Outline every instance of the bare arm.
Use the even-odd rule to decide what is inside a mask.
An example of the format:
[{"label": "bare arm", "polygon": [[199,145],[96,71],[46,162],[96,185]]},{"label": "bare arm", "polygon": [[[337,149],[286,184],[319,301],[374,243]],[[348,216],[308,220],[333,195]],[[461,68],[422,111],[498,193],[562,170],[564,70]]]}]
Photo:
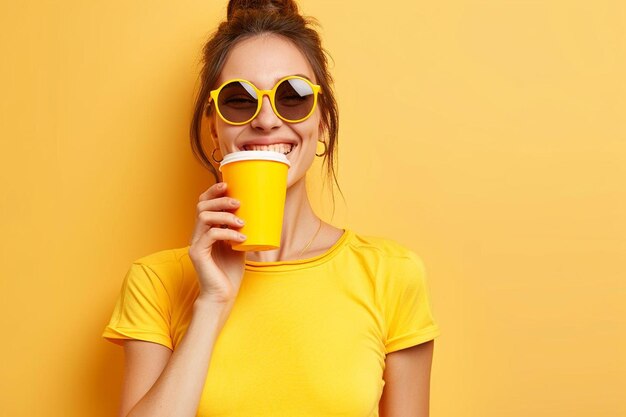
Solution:
[{"label": "bare arm", "polygon": [[121,401],[117,416],[120,417],[125,417],[133,407],[148,391],[154,384],[165,368],[172,354],[172,350],[160,344],[151,342],[133,339],[123,340],[125,364],[123,386],[122,384]]},{"label": "bare arm", "polygon": [[434,345],[434,340],[408,348],[393,352],[388,354],[384,364],[386,364],[384,374],[385,385],[379,405],[379,411],[380,417],[429,417],[430,377]]},{"label": "bare arm", "polygon": [[[173,353],[165,347],[148,342],[134,341],[125,343],[126,363],[126,372],[119,417],[194,417],[197,411],[215,343],[232,309],[243,278],[245,253],[233,250],[228,242],[241,242],[246,238],[235,230],[242,227],[237,218],[232,212],[240,205],[238,201],[225,196],[227,186],[223,183],[216,183],[200,195],[197,207],[197,216],[189,250],[189,256],[197,273],[200,292],[194,303],[192,317],[184,337]],[[234,228],[221,228],[225,224]]]},{"label": "bare arm", "polygon": [[200,297],[194,302],[193,315],[186,333],[181,342],[174,352],[162,346],[153,344],[149,342],[131,341],[125,343],[126,369],[119,416],[124,417],[195,417],[205,382],[214,345],[233,305],[212,302]]}]

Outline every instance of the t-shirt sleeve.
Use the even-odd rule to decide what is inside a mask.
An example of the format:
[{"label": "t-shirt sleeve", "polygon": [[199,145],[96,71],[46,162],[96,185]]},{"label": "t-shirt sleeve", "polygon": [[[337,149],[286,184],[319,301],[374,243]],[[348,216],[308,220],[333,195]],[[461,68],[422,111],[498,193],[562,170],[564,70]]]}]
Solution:
[{"label": "t-shirt sleeve", "polygon": [[400,257],[393,257],[389,259],[390,264],[389,271],[384,280],[382,306],[383,314],[387,329],[387,335],[385,345],[386,353],[388,353],[420,344],[431,340],[440,335],[440,328],[433,318],[429,287],[426,278],[424,265],[421,259],[411,251],[405,255]]},{"label": "t-shirt sleeve", "polygon": [[171,310],[171,303],[167,288],[157,274],[149,266],[139,263],[133,263],[126,274],[111,317],[102,335],[105,339],[117,344],[122,345],[122,339],[136,339],[161,344],[173,350],[170,328]]}]

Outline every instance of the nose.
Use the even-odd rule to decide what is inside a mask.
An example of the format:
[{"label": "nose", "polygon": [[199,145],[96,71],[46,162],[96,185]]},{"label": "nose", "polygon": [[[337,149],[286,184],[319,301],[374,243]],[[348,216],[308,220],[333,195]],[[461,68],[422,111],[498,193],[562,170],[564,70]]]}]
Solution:
[{"label": "nose", "polygon": [[251,127],[262,130],[270,130],[277,127],[281,126],[283,122],[275,113],[271,105],[270,98],[265,94],[262,101],[260,110],[256,117],[251,121]]}]

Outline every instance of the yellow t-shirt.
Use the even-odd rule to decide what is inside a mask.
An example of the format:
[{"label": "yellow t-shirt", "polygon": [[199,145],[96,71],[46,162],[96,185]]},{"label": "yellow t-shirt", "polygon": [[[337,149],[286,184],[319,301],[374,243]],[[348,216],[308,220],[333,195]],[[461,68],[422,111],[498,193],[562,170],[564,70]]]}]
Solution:
[{"label": "yellow t-shirt", "polygon": [[[382,238],[361,236],[347,229],[338,241],[324,254],[304,260],[273,262],[246,262],[244,277],[235,304],[215,344],[197,416],[314,417],[335,415],[355,417],[378,417],[378,405],[384,385],[383,375],[386,354],[431,340],[441,333],[433,317],[423,263],[417,255],[394,241]],[[120,339],[138,339],[161,344],[173,350],[181,342],[190,321],[193,303],[198,293],[197,278],[188,254],[188,247],[154,253],[135,261],[126,275],[110,321],[102,336],[120,345]]]}]

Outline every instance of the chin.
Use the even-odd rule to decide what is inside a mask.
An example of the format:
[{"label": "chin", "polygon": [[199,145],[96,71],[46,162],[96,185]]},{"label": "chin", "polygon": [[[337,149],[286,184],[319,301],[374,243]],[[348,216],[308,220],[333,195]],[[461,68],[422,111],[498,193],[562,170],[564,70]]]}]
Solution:
[{"label": "chin", "polygon": [[295,178],[293,177],[291,171],[288,175],[287,182],[287,191],[295,185],[305,180],[306,176],[307,175],[302,175],[301,177]]}]

